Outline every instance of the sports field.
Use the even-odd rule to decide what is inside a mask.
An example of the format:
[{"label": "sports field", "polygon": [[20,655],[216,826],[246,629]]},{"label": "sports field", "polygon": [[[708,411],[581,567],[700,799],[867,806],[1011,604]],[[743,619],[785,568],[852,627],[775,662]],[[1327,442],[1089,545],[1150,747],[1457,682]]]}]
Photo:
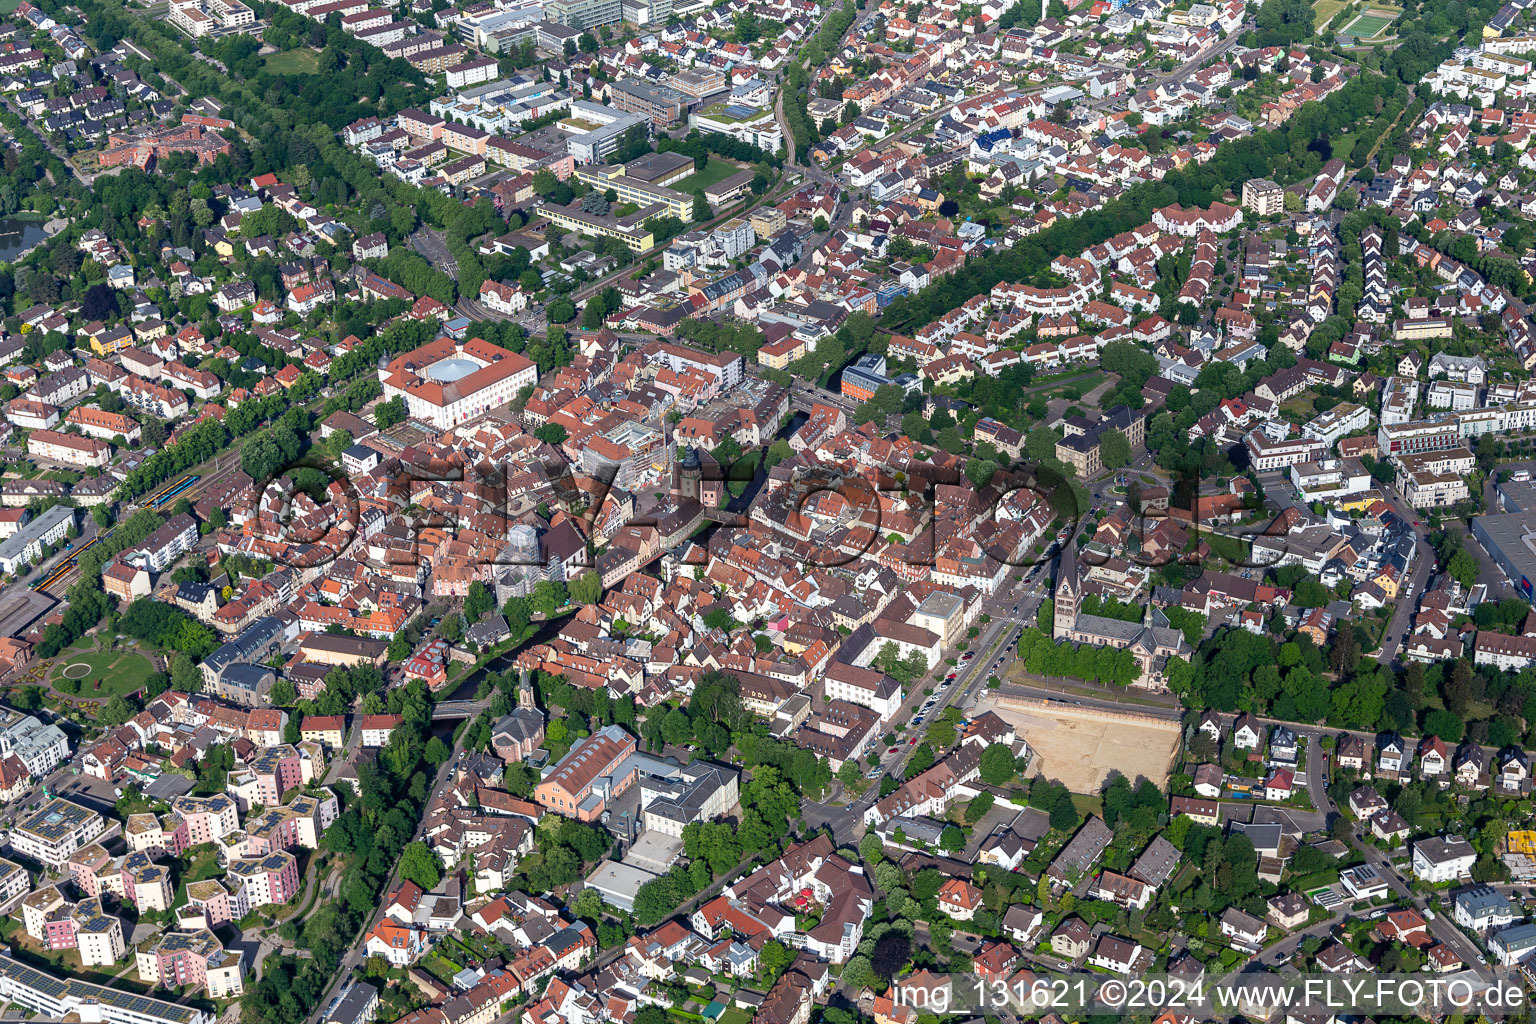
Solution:
[{"label": "sports field", "polygon": [[1343,31],[1361,39],[1371,39],[1382,35],[1396,19],[1397,14],[1373,8],[1361,14],[1344,27]]}]

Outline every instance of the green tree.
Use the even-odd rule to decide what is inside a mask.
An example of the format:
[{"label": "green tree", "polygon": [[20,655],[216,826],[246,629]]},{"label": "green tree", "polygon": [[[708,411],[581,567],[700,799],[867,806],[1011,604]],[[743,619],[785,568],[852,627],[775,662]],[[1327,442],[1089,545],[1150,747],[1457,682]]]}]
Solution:
[{"label": "green tree", "polygon": [[472,625],[476,623],[487,613],[495,609],[495,596],[481,581],[476,580],[471,582],[466,595],[464,606],[464,617],[467,623]]},{"label": "green tree", "polygon": [[776,979],[786,971],[793,962],[795,953],[777,940],[770,940],[765,943],[759,954],[759,960],[763,970],[768,977]]},{"label": "green tree", "polygon": [[1003,786],[1012,781],[1017,773],[1016,762],[1011,749],[1006,744],[995,743],[987,745],[980,756],[979,769],[982,780],[992,786]]},{"label": "green tree", "polygon": [[171,688],[188,694],[198,692],[202,689],[203,678],[200,670],[191,656],[183,652],[177,652],[170,660],[169,672]]},{"label": "green tree", "polygon": [[1465,588],[1470,588],[1476,583],[1478,572],[1478,565],[1476,557],[1466,550],[1459,550],[1452,556],[1447,564],[1447,572]]},{"label": "green tree", "polygon": [[1059,796],[1050,810],[1050,823],[1053,828],[1064,831],[1075,829],[1079,821],[1079,815],[1068,791],[1062,786]]},{"label": "green tree", "polygon": [[970,801],[965,810],[965,820],[968,825],[973,825],[981,821],[992,808],[996,800],[992,793],[984,791]]},{"label": "green tree", "polygon": [[411,650],[410,644],[403,633],[395,635],[390,641],[387,650],[387,658],[392,663],[397,663],[405,660],[410,656]]},{"label": "green tree", "polygon": [[403,422],[407,414],[404,401],[402,396],[398,395],[388,401],[382,402],[375,406],[375,424],[380,430],[384,430]]},{"label": "green tree", "polygon": [[441,861],[426,843],[419,841],[413,841],[406,844],[400,857],[399,868],[401,877],[418,885],[425,891],[432,891],[441,879]]},{"label": "green tree", "polygon": [[567,583],[570,600],[575,604],[586,605],[596,604],[602,597],[602,577],[594,570],[589,570]]},{"label": "green tree", "polygon": [[841,978],[843,985],[852,992],[856,994],[866,989],[873,989],[881,984],[880,978],[874,973],[869,956],[855,955],[845,964]]},{"label": "green tree", "polygon": [[694,190],[692,204],[692,218],[695,222],[708,221],[712,215],[712,211],[703,190]]},{"label": "green tree", "polygon": [[965,847],[965,834],[961,829],[950,824],[943,829],[940,839],[940,848],[946,852],[951,854],[960,852]]},{"label": "green tree", "polygon": [[1123,432],[1113,427],[1104,431],[1101,436],[1100,451],[1101,459],[1105,468],[1112,469],[1122,468],[1131,464],[1132,452],[1130,442]]},{"label": "green tree", "polygon": [[123,696],[119,694],[108,699],[101,707],[98,713],[98,721],[110,728],[116,728],[123,725],[137,713],[132,704]]}]

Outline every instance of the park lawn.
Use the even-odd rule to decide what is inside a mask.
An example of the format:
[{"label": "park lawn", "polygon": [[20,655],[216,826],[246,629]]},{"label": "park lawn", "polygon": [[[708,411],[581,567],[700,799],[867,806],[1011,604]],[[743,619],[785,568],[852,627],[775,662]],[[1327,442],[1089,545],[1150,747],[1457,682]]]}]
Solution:
[{"label": "park lawn", "polygon": [[440,953],[434,951],[420,961],[420,966],[435,978],[446,984],[451,984],[454,977],[462,968],[448,959]]},{"label": "park lawn", "polygon": [[1316,27],[1320,32],[1337,14],[1347,6],[1346,0],[1318,0],[1314,5]]},{"label": "park lawn", "polygon": [[1203,539],[1209,544],[1214,552],[1234,565],[1245,563],[1251,556],[1251,546],[1247,540],[1222,534],[1210,533],[1203,535]]},{"label": "park lawn", "polygon": [[686,195],[691,195],[696,191],[704,190],[744,169],[744,166],[711,154],[710,160],[703,170],[694,173],[669,187]]},{"label": "park lawn", "polygon": [[317,55],[306,47],[292,50],[281,51],[268,55],[262,59],[263,68],[273,74],[317,74]]},{"label": "park lawn", "polygon": [[1072,379],[1064,380],[1059,384],[1040,390],[1034,388],[1026,389],[1030,398],[1043,397],[1048,399],[1062,396],[1067,389],[1076,389],[1080,394],[1085,395],[1103,383],[1108,375],[1100,371],[1093,371]]},{"label": "park lawn", "polygon": [[1073,383],[1075,379],[1096,371],[1089,370],[1082,367],[1074,367],[1064,370],[1035,376],[1031,382],[1031,388],[1053,383]]},{"label": "park lawn", "polygon": [[[1350,133],[1343,133],[1335,137],[1330,137],[1329,141],[1333,157],[1339,159],[1349,166],[1355,145],[1357,137]],[[1364,156],[1369,146],[1360,153]]]},{"label": "park lawn", "polygon": [[72,695],[80,699],[106,699],[116,695],[125,695],[142,688],[154,671],[154,666],[146,657],[131,651],[99,650],[79,653],[67,653],[59,659],[51,678],[55,680],[68,677],[63,674],[70,666],[84,663],[90,666],[91,671],[78,679],[81,685],[78,694]]}]

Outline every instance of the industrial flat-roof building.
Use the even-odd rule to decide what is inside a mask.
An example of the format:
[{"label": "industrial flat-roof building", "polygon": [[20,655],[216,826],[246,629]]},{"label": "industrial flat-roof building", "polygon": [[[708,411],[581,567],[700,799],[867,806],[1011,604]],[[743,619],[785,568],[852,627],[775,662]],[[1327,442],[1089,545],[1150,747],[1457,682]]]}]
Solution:
[{"label": "industrial flat-roof building", "polygon": [[1473,535],[1525,599],[1531,600],[1536,582],[1536,511],[1522,511],[1473,517],[1471,527]]},{"label": "industrial flat-roof building", "polygon": [[631,911],[635,894],[644,883],[660,876],[632,865],[604,859],[585,881],[586,885],[597,890],[605,902],[622,910]]}]

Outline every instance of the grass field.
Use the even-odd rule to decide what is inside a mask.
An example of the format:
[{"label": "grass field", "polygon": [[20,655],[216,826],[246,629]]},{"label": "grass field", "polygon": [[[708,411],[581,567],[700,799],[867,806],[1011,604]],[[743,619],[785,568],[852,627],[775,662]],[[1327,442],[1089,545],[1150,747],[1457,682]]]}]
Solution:
[{"label": "grass field", "polygon": [[[52,679],[73,678],[80,682],[78,697],[83,699],[106,698],[121,694],[125,695],[141,688],[155,669],[150,661],[140,654],[124,651],[92,651],[78,654],[67,653],[61,658],[53,673]],[[74,666],[85,666],[89,670],[84,672]]]},{"label": "grass field", "polygon": [[[1332,148],[1332,156],[1349,164],[1355,145],[1357,137],[1350,133],[1344,133],[1339,135],[1329,137],[1329,142]],[[1369,147],[1361,150],[1363,155]]]},{"label": "grass field", "polygon": [[1061,383],[1042,389],[1031,388],[1028,393],[1030,398],[1042,397],[1048,399],[1061,397],[1068,388],[1074,389],[1080,394],[1085,395],[1103,383],[1108,375],[1100,371],[1092,371],[1085,375],[1071,379],[1064,379]]},{"label": "grass field", "polygon": [[317,72],[317,58],[314,52],[306,48],[275,52],[262,59],[263,67],[272,74],[313,74]]},{"label": "grass field", "polygon": [[1383,34],[1396,18],[1395,14],[1372,9],[1366,13],[1360,14],[1342,30],[1360,39],[1369,39],[1377,37]]},{"label": "grass field", "polygon": [[1318,0],[1314,5],[1315,23],[1319,34],[1334,17],[1348,5],[1344,0]]},{"label": "grass field", "polygon": [[704,190],[717,183],[744,169],[742,165],[713,155],[704,169],[668,187],[687,195],[692,195],[695,191]]}]

